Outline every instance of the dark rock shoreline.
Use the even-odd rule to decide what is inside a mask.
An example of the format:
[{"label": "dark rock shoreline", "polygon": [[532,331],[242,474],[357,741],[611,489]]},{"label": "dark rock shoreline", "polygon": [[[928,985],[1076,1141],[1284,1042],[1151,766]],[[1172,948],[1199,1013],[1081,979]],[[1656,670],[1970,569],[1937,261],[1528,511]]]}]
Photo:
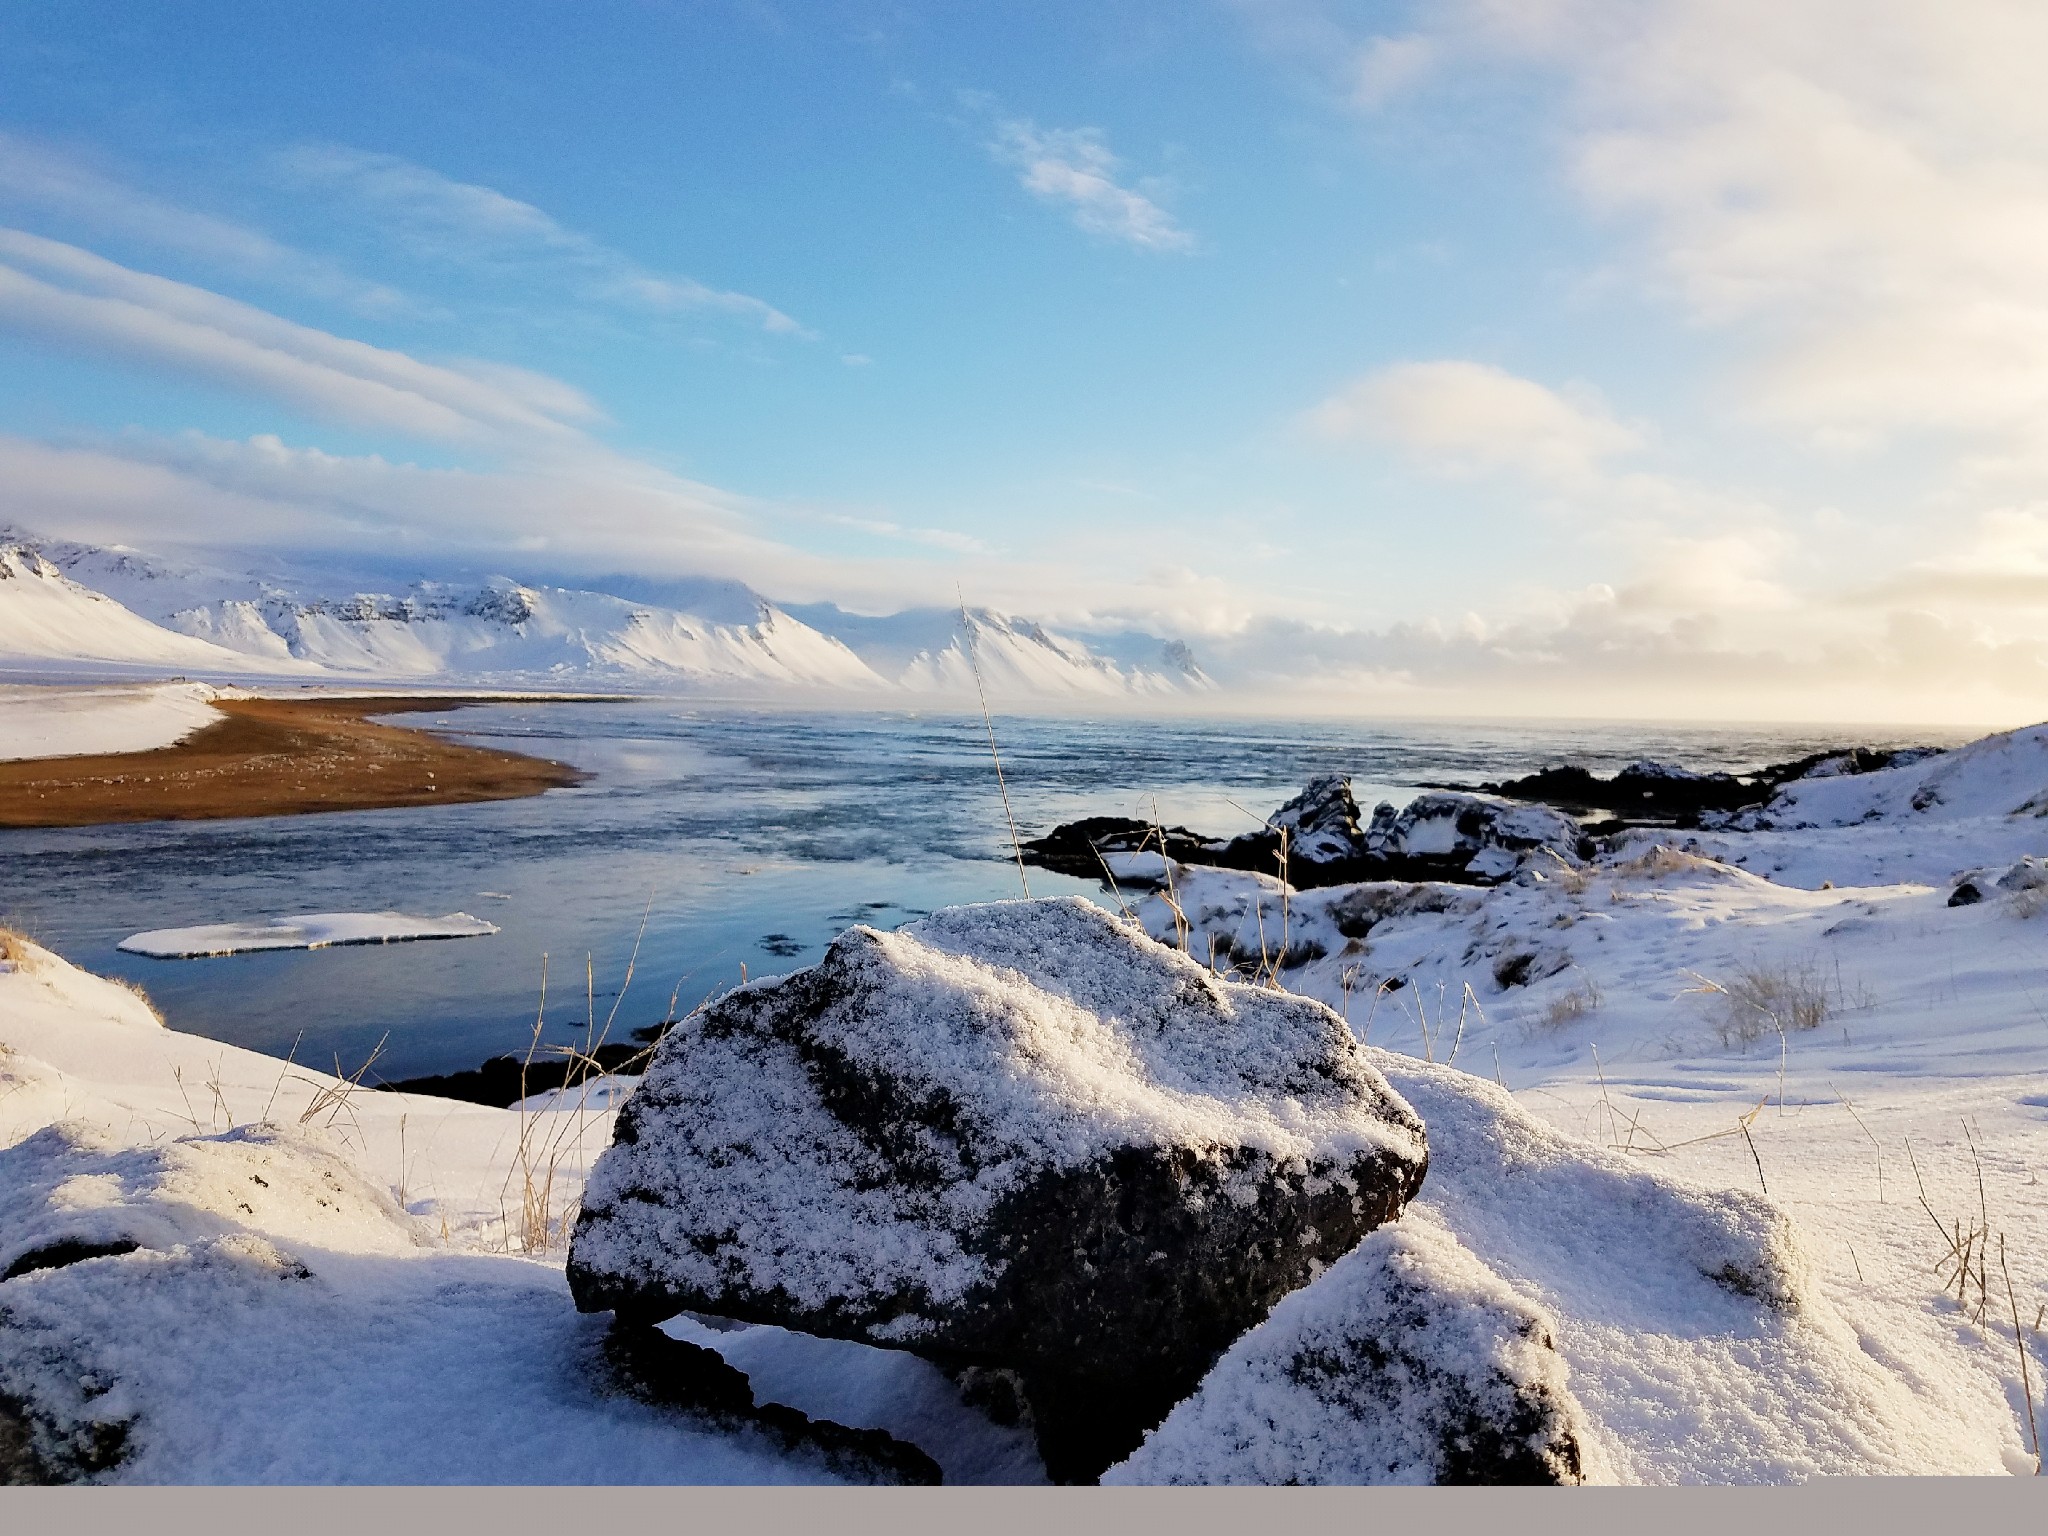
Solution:
[{"label": "dark rock shoreline", "polygon": [[[1854,747],[1827,750],[1739,775],[1642,760],[1603,778],[1580,764],[1559,764],[1513,779],[1469,784],[1433,783],[1401,813],[1383,803],[1364,826],[1345,777],[1318,777],[1258,831],[1224,839],[1131,818],[1093,817],[1067,823],[1019,846],[1025,863],[1084,878],[1116,880],[1108,856],[1150,852],[1177,863],[1248,871],[1283,878],[1297,890],[1382,880],[1493,885],[1513,871],[1508,857],[1476,857],[1491,850],[1518,857],[1545,845],[1568,862],[1593,856],[1599,838],[1635,827],[1705,828],[1735,813],[1764,805],[1784,785],[1803,778],[1867,774],[1921,760],[1944,749]],[[1517,826],[1503,802],[1547,808],[1575,819],[1577,827]],[[1435,837],[1414,836],[1418,824],[1439,823]]]}]

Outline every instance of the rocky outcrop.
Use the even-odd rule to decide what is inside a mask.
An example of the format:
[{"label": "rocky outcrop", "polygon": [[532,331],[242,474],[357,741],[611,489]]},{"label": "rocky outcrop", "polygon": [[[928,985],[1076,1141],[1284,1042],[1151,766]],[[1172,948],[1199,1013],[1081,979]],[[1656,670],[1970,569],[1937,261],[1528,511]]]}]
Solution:
[{"label": "rocky outcrop", "polygon": [[1365,836],[1367,852],[1406,880],[1447,880],[1491,885],[1511,876],[1528,856],[1545,849],[1569,865],[1582,862],[1584,838],[1576,821],[1560,812],[1539,805],[1515,805],[1474,795],[1436,791],[1416,798],[1401,812],[1386,802],[1377,806]]},{"label": "rocky outcrop", "polygon": [[1206,839],[1182,827],[1167,827],[1124,817],[1091,817],[1058,826],[1044,836],[1020,843],[1020,855],[1030,864],[1087,879],[1101,879],[1109,867],[1108,856],[1143,852],[1160,853],[1177,862],[1215,863],[1227,845],[1221,840]]},{"label": "rocky outcrop", "polygon": [[[1418,797],[1402,812],[1383,802],[1366,823],[1345,776],[1316,777],[1257,831],[1224,840],[1120,818],[1091,818],[1060,826],[1042,838],[1021,844],[1026,861],[1085,878],[1129,879],[1135,871],[1115,855],[1144,851],[1178,863],[1252,871],[1281,878],[1298,890],[1385,880],[1495,884],[1515,873],[1535,850],[1547,848],[1568,864],[1580,863],[1590,847],[1573,818],[1540,806],[1518,805],[1463,792],[1435,792]],[[1161,883],[1163,873],[1145,883]]]},{"label": "rocky outcrop", "polygon": [[1416,1212],[1372,1235],[1311,1286],[1289,1297],[1223,1357],[1195,1395],[1177,1407],[1134,1455],[1103,1479],[1115,1483],[1400,1484],[1564,1484],[1582,1481],[1584,1420],[1556,1350],[1554,1320],[1507,1285],[1441,1226]]},{"label": "rocky outcrop", "polygon": [[1248,1327],[1406,1205],[1427,1165],[1423,1129],[1328,1008],[1290,995],[1232,984],[1078,898],[951,909],[892,934],[850,928],[813,969],[739,989],[666,1036],[587,1186],[567,1269],[578,1306],[645,1322],[683,1309],[916,1351],[951,1370],[1011,1374],[1020,1383],[1048,1470],[1057,1480],[1087,1481],[1130,1451]]},{"label": "rocky outcrop", "polygon": [[1730,814],[1764,805],[1781,787],[1796,782],[1869,774],[1916,763],[1941,754],[1941,749],[1928,747],[1880,748],[1858,747],[1820,752],[1739,775],[1718,771],[1702,772],[1647,759],[1631,763],[1609,777],[1600,777],[1581,765],[1552,766],[1515,779],[1480,785],[1481,790],[1514,799],[1545,804],[1578,816],[1606,818],[1616,825],[1722,826]]},{"label": "rocky outcrop", "polygon": [[2026,856],[2003,871],[1981,870],[1964,877],[1952,891],[1947,904],[1952,907],[1976,904],[1994,895],[2002,894],[2016,897],[2048,886],[2048,858]]}]

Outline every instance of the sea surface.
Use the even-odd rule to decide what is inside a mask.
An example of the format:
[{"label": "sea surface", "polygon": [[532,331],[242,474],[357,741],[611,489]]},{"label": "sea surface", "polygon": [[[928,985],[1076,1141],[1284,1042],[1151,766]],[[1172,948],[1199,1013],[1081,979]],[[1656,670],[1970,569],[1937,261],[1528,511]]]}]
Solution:
[{"label": "sea surface", "polygon": [[[453,1070],[529,1046],[537,1025],[545,1045],[623,1038],[750,977],[803,967],[850,923],[890,928],[943,905],[1017,897],[1023,888],[982,716],[906,712],[818,713],[641,700],[632,703],[492,705],[398,722],[569,762],[592,773],[587,785],[523,800],[446,807],[42,831],[0,831],[0,917],[81,966],[141,983],[174,1029],[350,1072],[380,1050],[371,1075],[387,1079]],[[1251,829],[1316,773],[1346,772],[1362,805],[1407,799],[1425,784],[1496,779],[1567,761],[1608,772],[1640,757],[1736,772],[1843,744],[1955,743],[1973,732],[1551,722],[1305,722],[995,717],[994,730],[1017,829],[1025,839],[1087,814],[1144,816],[1222,836]],[[390,909],[425,915],[463,911],[500,925],[493,937],[164,961],[120,954],[117,942],[141,930],[309,913]],[[1032,868],[1029,892],[1113,899],[1096,884]]]}]

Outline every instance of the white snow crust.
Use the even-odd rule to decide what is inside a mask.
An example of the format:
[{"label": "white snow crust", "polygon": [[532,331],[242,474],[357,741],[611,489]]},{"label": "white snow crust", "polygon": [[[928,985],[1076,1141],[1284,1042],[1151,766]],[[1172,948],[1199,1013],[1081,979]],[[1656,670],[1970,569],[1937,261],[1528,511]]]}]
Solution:
[{"label": "white snow crust", "polygon": [[431,918],[388,911],[372,913],[319,913],[244,922],[204,925],[143,932],[124,938],[116,947],[122,951],[158,958],[201,958],[268,950],[317,948],[487,936],[500,932],[498,926],[461,912]]},{"label": "white snow crust", "polygon": [[59,688],[0,684],[0,761],[147,751],[168,746],[223,718],[210,704],[216,692],[205,684],[171,684]]}]

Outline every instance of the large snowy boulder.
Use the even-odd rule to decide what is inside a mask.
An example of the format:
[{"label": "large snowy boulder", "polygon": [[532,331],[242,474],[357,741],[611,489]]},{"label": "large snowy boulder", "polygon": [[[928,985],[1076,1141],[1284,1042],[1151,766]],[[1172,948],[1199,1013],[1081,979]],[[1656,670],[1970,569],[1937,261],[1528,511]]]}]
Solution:
[{"label": "large snowy boulder", "polygon": [[1405,868],[1410,879],[1434,873],[1437,877],[1494,883],[1514,873],[1528,856],[1543,848],[1570,864],[1580,863],[1582,832],[1574,819],[1547,806],[1511,803],[1459,792],[1436,792],[1419,796],[1400,812],[1384,801],[1376,808],[1365,837],[1369,854]]},{"label": "large snowy boulder", "polygon": [[1289,862],[1298,860],[1315,865],[1355,859],[1367,852],[1358,809],[1348,779],[1337,774],[1313,778],[1301,793],[1286,803],[1268,819],[1269,828],[1287,833]]},{"label": "large snowy boulder", "polygon": [[568,1266],[578,1306],[647,1320],[683,1309],[914,1350],[949,1367],[1012,1372],[1029,1405],[1049,1473],[1063,1480],[1089,1479],[1133,1448],[1238,1336],[1408,1202],[1427,1164],[1423,1127],[1328,1008],[1300,998],[1230,983],[1086,902],[1071,898],[951,909],[893,934],[850,928],[814,969],[741,988],[667,1035],[588,1182]]},{"label": "large snowy boulder", "polygon": [[1549,1315],[1505,1284],[1427,1213],[1418,1210],[1375,1232],[1313,1284],[1283,1300],[1268,1319],[1233,1346],[1203,1383],[1105,1482],[1298,1484],[1575,1483],[1582,1479],[1582,1411],[1570,1393]]}]

